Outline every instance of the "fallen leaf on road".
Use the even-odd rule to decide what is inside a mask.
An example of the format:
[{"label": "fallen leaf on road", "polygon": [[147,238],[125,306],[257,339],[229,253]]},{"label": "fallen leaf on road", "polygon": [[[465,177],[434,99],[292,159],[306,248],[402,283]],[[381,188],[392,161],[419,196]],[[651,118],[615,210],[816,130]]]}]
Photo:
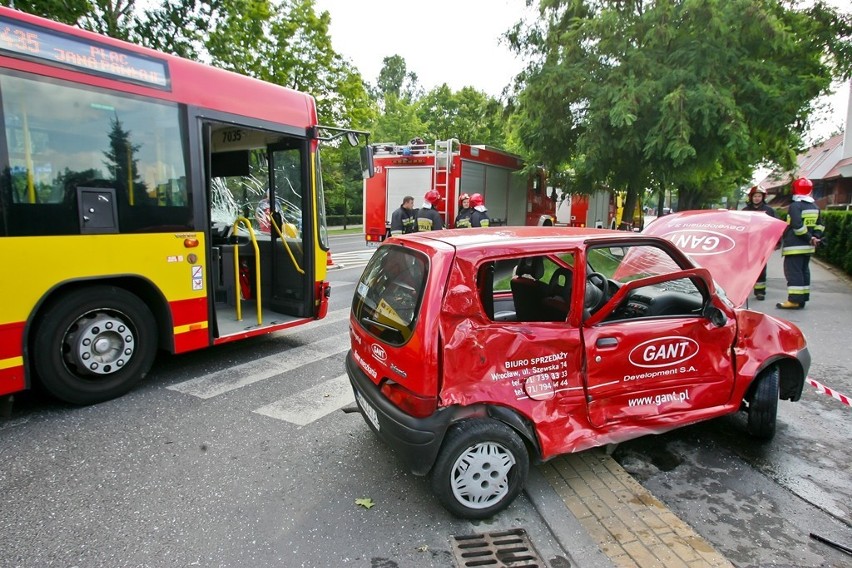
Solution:
[{"label": "fallen leaf on road", "polygon": [[355,500],[356,505],[358,505],[364,507],[365,509],[369,509],[375,505],[375,504],[371,498],[360,498]]}]

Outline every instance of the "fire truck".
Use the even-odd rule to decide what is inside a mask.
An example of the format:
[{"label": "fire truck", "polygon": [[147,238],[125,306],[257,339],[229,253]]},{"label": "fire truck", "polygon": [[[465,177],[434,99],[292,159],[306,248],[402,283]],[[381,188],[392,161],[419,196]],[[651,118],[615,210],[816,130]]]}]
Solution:
[{"label": "fire truck", "polygon": [[622,192],[612,192],[605,190],[598,190],[591,194],[563,194],[559,201],[556,214],[556,225],[564,225],[578,227],[603,228],[609,229],[622,228],[626,226],[631,229],[637,228],[641,229],[644,223],[641,208],[641,203],[637,203],[636,210],[632,219],[625,218],[623,208],[625,197]]},{"label": "fire truck", "polygon": [[392,212],[401,206],[404,196],[414,196],[416,208],[422,202],[427,191],[436,190],[442,198],[437,207],[446,227],[453,228],[461,194],[483,194],[491,225],[524,225],[553,224],[555,219],[555,194],[548,196],[544,171],[539,171],[528,177],[518,175],[524,164],[519,156],[492,147],[464,144],[455,139],[435,141],[434,145],[415,139],[405,145],[390,143],[373,144],[375,175],[364,183],[364,218],[365,238],[368,245],[376,246],[388,236]]}]

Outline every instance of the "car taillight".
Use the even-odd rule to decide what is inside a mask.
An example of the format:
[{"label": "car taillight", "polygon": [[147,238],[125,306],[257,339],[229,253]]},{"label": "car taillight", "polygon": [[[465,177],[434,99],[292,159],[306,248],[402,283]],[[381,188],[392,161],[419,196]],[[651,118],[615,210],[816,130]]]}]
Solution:
[{"label": "car taillight", "polygon": [[410,415],[419,418],[427,417],[433,414],[437,407],[437,397],[427,397],[417,395],[395,382],[387,379],[381,386],[381,393],[392,402],[396,407]]}]

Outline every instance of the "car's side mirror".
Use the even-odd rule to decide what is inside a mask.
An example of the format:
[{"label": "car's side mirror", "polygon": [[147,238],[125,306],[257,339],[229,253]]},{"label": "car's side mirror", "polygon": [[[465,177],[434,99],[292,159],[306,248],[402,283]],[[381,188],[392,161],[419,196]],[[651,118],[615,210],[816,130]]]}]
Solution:
[{"label": "car's side mirror", "polygon": [[721,309],[711,304],[709,304],[705,307],[703,315],[710,320],[711,323],[717,327],[723,327],[727,322],[727,318]]}]

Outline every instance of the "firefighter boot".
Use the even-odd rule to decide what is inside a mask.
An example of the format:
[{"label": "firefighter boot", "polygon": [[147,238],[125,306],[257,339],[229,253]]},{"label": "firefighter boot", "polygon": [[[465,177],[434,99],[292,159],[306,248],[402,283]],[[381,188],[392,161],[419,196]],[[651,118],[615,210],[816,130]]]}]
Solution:
[{"label": "firefighter boot", "polygon": [[805,306],[803,304],[792,302],[788,300],[781,303],[776,303],[776,308],[780,309],[795,310],[801,309]]}]

